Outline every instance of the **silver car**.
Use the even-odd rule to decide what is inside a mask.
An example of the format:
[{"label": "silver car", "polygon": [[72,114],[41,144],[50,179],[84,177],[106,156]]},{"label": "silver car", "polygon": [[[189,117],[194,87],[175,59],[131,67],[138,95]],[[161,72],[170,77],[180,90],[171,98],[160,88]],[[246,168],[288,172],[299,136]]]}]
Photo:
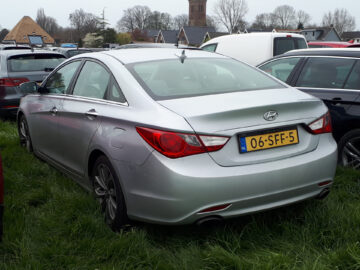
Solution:
[{"label": "silver car", "polygon": [[185,224],[207,220],[228,218],[282,206],[310,198],[326,196],[333,181],[337,162],[337,147],[331,132],[331,124],[327,108],[319,99],[290,87],[258,70],[228,57],[202,51],[170,49],[135,49],[100,52],[75,56],[57,67],[39,87],[32,82],[21,85],[24,92],[35,92],[22,98],[18,116],[18,124],[21,143],[41,158],[61,170],[89,190],[93,190],[103,209],[106,221],[112,229],[117,230],[131,219],[163,224]]}]

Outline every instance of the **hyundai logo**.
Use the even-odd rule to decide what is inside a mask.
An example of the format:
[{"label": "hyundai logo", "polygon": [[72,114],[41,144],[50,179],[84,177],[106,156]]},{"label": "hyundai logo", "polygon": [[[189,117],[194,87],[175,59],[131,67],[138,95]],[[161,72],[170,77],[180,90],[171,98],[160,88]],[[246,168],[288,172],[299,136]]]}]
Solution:
[{"label": "hyundai logo", "polygon": [[264,115],[264,119],[267,121],[272,121],[276,120],[277,116],[278,118],[278,113],[275,111],[268,111],[270,112],[266,112]]}]

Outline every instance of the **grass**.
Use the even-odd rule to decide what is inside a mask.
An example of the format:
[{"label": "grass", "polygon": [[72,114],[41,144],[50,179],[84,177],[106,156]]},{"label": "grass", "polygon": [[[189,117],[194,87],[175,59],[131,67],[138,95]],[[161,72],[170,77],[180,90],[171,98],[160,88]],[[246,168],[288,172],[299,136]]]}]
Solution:
[{"label": "grass", "polygon": [[92,196],[72,181],[48,165],[29,154],[19,146],[16,128],[14,123],[0,121],[0,150],[3,157],[5,182],[5,197],[4,238],[0,248],[0,269],[177,269],[360,269],[360,172],[347,169],[339,168],[332,191],[327,199],[322,201],[312,200],[280,209],[234,219],[213,227],[199,227],[193,226],[171,227],[144,224],[140,224],[130,230],[116,234],[109,230],[105,224],[99,208]]}]

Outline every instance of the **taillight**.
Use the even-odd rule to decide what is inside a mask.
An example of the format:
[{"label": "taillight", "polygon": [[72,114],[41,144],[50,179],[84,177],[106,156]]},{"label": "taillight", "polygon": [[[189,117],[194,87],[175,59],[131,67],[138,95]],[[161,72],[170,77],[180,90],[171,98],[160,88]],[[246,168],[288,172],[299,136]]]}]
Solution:
[{"label": "taillight", "polygon": [[140,136],[151,146],[159,152],[164,155],[170,158],[178,158],[202,153],[209,152],[218,151],[226,144],[229,139],[228,137],[214,136],[201,135],[181,133],[166,131],[152,129],[148,128],[140,127],[135,127]]},{"label": "taillight", "polygon": [[26,82],[30,81],[26,78],[0,78],[0,86],[11,87],[15,87],[25,82]]},{"label": "taillight", "polygon": [[308,125],[309,129],[310,132],[314,134],[330,133],[332,132],[332,128],[330,114],[328,111],[327,113],[318,119]]}]

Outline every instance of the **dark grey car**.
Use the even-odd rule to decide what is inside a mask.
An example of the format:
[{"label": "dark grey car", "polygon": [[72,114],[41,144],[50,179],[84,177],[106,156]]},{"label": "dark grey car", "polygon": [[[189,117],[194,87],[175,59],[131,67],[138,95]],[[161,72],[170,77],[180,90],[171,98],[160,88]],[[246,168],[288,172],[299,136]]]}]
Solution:
[{"label": "dark grey car", "polygon": [[90,49],[80,48],[59,48],[55,50],[62,54],[67,58],[73,57],[74,56],[80,54],[92,52],[94,51]]},{"label": "dark grey car", "polygon": [[41,83],[46,76],[58,65],[66,59],[62,54],[41,50],[32,51],[24,50],[2,50],[0,53],[0,116],[4,117],[5,116],[16,115],[20,99],[24,95],[19,91],[18,87],[21,83],[29,81],[34,81]]}]

